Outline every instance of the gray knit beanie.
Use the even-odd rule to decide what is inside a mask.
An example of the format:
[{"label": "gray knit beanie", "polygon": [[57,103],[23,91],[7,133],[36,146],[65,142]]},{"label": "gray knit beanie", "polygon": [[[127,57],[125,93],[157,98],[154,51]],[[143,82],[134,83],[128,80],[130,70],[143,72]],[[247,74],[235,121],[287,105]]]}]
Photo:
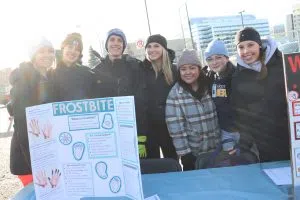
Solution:
[{"label": "gray knit beanie", "polygon": [[53,49],[54,52],[54,48],[52,44],[49,40],[44,37],[40,37],[42,38],[39,38],[35,40],[33,45],[29,47],[28,54],[31,61],[35,59],[34,58],[37,52],[42,48],[47,47]]},{"label": "gray knit beanie", "polygon": [[184,49],[180,58],[179,59],[177,66],[178,70],[180,66],[188,64],[193,65],[199,66],[201,69],[201,63],[198,56],[196,51],[192,49]]}]

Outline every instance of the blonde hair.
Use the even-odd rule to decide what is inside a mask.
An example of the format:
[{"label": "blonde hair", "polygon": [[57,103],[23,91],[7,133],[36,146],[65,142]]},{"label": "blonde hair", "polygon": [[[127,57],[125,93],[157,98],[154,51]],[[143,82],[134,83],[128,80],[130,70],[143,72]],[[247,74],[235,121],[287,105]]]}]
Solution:
[{"label": "blonde hair", "polygon": [[169,86],[170,85],[174,82],[174,80],[173,73],[171,68],[172,66],[172,64],[169,57],[168,52],[165,48],[163,48],[162,55],[162,64],[161,68],[158,66],[153,62],[149,59],[148,59],[151,63],[155,72],[156,78],[157,78],[159,71],[162,70],[163,75],[164,73],[165,80]]}]

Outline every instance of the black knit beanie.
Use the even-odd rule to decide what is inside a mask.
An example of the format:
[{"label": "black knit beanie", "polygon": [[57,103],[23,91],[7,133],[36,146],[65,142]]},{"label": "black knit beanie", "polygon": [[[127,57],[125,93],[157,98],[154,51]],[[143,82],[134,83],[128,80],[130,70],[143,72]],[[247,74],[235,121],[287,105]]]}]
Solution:
[{"label": "black knit beanie", "polygon": [[167,50],[167,41],[165,37],[159,34],[154,34],[156,35],[152,35],[148,37],[147,42],[145,46],[146,49],[148,45],[148,44],[154,42],[158,43],[162,46]]},{"label": "black knit beanie", "polygon": [[237,32],[235,39],[235,44],[237,45],[241,42],[246,41],[248,40],[253,41],[259,44],[260,47],[262,44],[261,38],[260,35],[254,28],[250,27],[246,27]]}]

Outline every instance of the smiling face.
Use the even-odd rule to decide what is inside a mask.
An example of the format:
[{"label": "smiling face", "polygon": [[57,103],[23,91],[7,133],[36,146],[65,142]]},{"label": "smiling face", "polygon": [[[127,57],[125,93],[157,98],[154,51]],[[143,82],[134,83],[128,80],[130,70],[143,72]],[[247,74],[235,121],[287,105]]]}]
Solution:
[{"label": "smiling face", "polygon": [[153,42],[151,43],[149,43],[146,48],[146,51],[148,59],[152,62],[157,62],[157,61],[162,59],[163,52],[163,48],[159,43]]},{"label": "smiling face", "polygon": [[108,40],[107,43],[107,47],[110,58],[121,58],[121,57],[123,53],[124,44],[122,38],[119,36],[115,35],[111,35]]},{"label": "smiling face", "polygon": [[180,66],[179,70],[180,72],[180,76],[183,81],[188,84],[192,86],[197,86],[197,80],[200,74],[200,70],[198,66],[189,64],[184,65]]},{"label": "smiling face", "polygon": [[32,61],[35,66],[42,69],[46,69],[50,67],[51,67],[52,63],[53,64],[55,57],[54,49],[49,47],[41,47],[37,52],[34,57],[34,60]]},{"label": "smiling face", "polygon": [[216,73],[220,73],[224,71],[225,71],[227,63],[229,60],[229,58],[223,55],[213,55],[209,57],[206,60],[209,67],[212,71]]},{"label": "smiling face", "polygon": [[80,49],[78,45],[68,45],[70,44],[66,45],[63,49],[63,52],[62,59],[64,63],[68,66],[72,66],[74,64],[79,60],[81,53]]},{"label": "smiling face", "polygon": [[246,41],[240,42],[237,46],[237,48],[238,54],[243,61],[247,64],[251,64],[259,60],[260,52],[260,47],[258,43],[250,40],[248,40]]}]

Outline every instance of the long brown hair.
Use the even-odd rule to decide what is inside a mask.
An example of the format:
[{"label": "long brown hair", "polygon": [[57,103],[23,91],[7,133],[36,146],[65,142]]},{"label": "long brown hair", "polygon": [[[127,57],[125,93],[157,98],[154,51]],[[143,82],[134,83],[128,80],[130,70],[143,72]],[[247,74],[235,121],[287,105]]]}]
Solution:
[{"label": "long brown hair", "polygon": [[262,80],[266,78],[268,74],[268,70],[266,65],[265,63],[266,53],[266,49],[263,49],[261,46],[260,48],[260,53],[259,60],[261,63],[261,70],[258,75],[257,78],[258,80]]}]

